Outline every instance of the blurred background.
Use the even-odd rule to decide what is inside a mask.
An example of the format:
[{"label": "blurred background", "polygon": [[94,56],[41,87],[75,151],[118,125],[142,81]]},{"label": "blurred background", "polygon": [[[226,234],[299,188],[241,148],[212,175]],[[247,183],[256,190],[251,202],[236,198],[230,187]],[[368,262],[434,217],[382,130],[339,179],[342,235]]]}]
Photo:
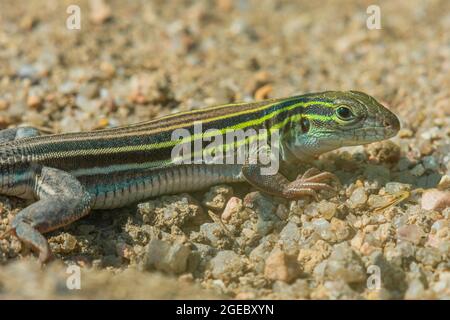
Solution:
[{"label": "blurred background", "polygon": [[[149,119],[175,112],[230,102],[257,100],[325,90],[360,90],[372,95],[396,113],[402,121],[402,131],[394,141],[400,148],[403,164],[385,167],[395,173],[389,178],[424,188],[434,188],[443,176],[450,174],[450,3],[446,0],[379,1],[381,29],[368,29],[367,21],[371,14],[366,11],[373,1],[284,1],[266,0],[164,1],[74,0],[20,1],[0,0],[0,129],[28,123],[51,133],[105,128]],[[11,279],[22,277],[15,268],[4,270],[3,286],[11,296],[24,294]],[[72,22],[74,11],[68,9],[72,4],[80,8],[80,28],[68,29],[66,24]],[[256,297],[278,297],[272,290],[257,292]],[[427,269],[435,279],[439,279],[436,263]],[[423,285],[418,297],[426,297],[427,285]],[[440,270],[447,270],[446,287],[449,283],[448,262]],[[407,282],[401,294],[385,297],[403,297],[408,287]],[[162,293],[160,298],[172,297],[172,293]],[[94,280],[92,296],[97,296]],[[327,297],[319,292],[311,297]],[[8,255],[3,255],[3,262],[8,261]],[[431,221],[425,229],[430,232]],[[129,292],[114,297],[128,296]],[[47,297],[54,297],[52,290]]]}]

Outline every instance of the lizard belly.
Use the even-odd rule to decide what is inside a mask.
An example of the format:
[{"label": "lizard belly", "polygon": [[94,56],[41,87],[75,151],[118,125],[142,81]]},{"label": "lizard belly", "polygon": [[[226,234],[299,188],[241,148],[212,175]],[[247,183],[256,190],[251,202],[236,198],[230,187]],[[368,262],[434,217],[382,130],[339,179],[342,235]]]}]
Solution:
[{"label": "lizard belly", "polygon": [[111,209],[125,206],[153,197],[169,194],[173,194],[188,191],[200,190],[219,183],[228,183],[244,181],[241,175],[241,165],[183,165],[156,169],[142,171],[131,171],[106,175],[84,175],[77,178],[86,188],[92,197],[92,209]]}]

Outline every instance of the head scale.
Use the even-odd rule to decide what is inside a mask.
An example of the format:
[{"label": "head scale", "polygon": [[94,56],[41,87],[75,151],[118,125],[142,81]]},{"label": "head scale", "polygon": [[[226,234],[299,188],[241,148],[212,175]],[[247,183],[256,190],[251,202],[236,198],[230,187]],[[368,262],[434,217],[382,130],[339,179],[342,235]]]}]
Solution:
[{"label": "head scale", "polygon": [[297,158],[303,159],[308,158],[345,146],[361,145],[390,138],[396,135],[400,128],[398,117],[370,96],[364,93],[356,91],[341,92],[337,91],[329,91],[321,93],[307,95],[308,104],[299,111],[297,116],[293,117],[288,130],[284,134],[284,147]]}]

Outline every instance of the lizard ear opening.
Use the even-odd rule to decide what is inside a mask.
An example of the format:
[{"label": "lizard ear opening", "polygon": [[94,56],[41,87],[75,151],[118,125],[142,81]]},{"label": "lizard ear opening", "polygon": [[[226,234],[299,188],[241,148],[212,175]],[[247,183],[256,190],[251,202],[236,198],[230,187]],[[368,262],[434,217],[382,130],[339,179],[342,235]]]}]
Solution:
[{"label": "lizard ear opening", "polygon": [[302,133],[305,134],[310,130],[310,121],[306,118],[303,117],[300,121],[300,125]]}]

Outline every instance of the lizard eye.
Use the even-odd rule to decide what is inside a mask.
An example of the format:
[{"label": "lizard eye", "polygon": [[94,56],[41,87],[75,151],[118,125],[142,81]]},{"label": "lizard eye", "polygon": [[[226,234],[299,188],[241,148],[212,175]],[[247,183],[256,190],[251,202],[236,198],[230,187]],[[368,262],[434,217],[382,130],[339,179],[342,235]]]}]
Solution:
[{"label": "lizard eye", "polygon": [[308,119],[306,118],[302,118],[300,121],[301,130],[303,134],[307,133],[309,131],[310,127],[310,123]]},{"label": "lizard eye", "polygon": [[338,118],[345,121],[348,120],[352,119],[354,116],[353,112],[349,108],[344,106],[341,106],[337,108],[335,112]]}]

